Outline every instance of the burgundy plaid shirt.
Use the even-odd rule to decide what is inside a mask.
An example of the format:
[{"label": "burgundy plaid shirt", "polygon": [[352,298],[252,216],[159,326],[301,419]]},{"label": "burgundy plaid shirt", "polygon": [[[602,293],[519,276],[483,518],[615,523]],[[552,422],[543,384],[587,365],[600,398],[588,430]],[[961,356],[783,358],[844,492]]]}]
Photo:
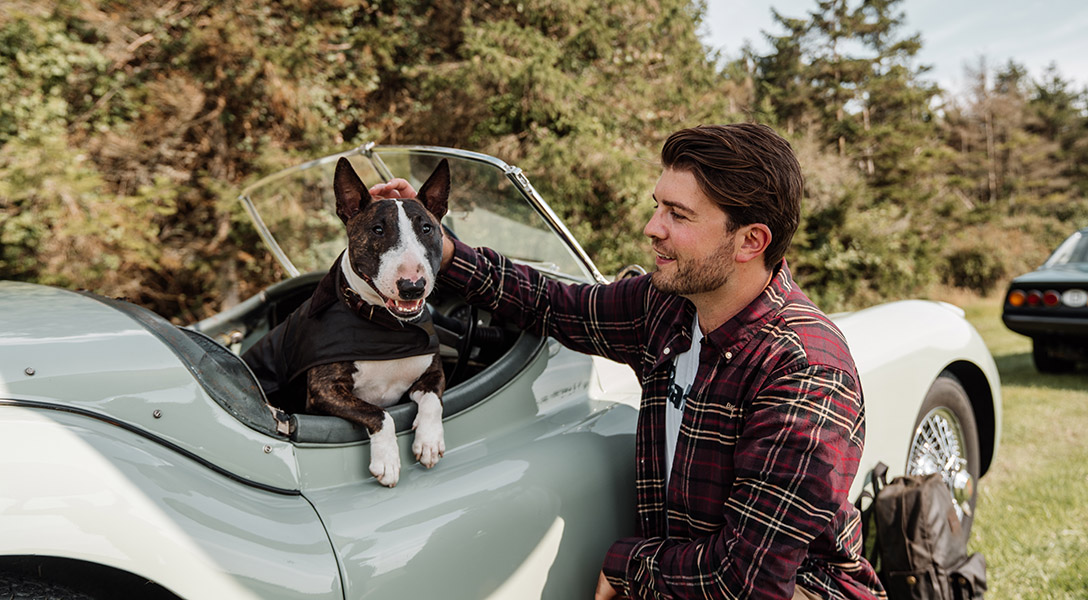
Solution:
[{"label": "burgundy plaid shirt", "polygon": [[792,598],[795,582],[822,597],[858,599],[885,596],[872,567],[860,555],[860,517],[848,497],[864,445],[864,408],[855,367],[842,334],[796,286],[783,260],[766,290],[739,314],[703,339],[698,373],[685,407],[668,490],[664,472],[665,414],[673,357],[689,349],[695,307],[684,298],[658,292],[646,276],[604,285],[562,285],[485,248],[475,251],[457,242],[454,260],[442,278],[462,288],[468,299],[532,331],[548,334],[574,350],[600,355],[632,366],[644,389],[636,435],[637,536],[615,542],[606,555],[603,572],[621,595],[637,598]]}]

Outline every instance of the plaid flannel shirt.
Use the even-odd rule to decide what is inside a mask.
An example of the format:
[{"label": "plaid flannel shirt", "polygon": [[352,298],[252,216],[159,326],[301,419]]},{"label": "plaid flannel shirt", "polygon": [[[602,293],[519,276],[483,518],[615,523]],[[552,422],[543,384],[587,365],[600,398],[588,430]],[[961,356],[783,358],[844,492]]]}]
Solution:
[{"label": "plaid flannel shirt", "polygon": [[454,259],[442,279],[461,288],[469,300],[529,330],[550,335],[574,350],[599,355],[632,366],[644,388],[636,435],[637,536],[615,542],[605,556],[603,573],[622,596],[642,598],[791,598],[797,583],[822,597],[857,599],[885,596],[871,565],[860,556],[860,517],[848,497],[864,444],[864,410],[857,372],[842,334],[796,286],[783,260],[765,291],[743,311],[703,339],[698,374],[685,405],[670,482],[666,490],[664,418],[673,357],[689,349],[695,307],[684,298],[658,292],[646,277],[627,279],[608,285],[563,285],[487,249],[473,250],[457,241]]}]

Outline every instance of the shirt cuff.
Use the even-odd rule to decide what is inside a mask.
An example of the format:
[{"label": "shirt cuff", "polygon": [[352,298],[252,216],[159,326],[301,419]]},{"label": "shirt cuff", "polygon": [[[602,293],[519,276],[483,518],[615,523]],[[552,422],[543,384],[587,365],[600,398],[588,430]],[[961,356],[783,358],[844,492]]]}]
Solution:
[{"label": "shirt cuff", "polygon": [[626,538],[613,543],[606,554],[602,569],[605,576],[616,591],[623,597],[630,597],[632,592],[627,570],[641,543],[645,541],[641,538]]},{"label": "shirt cuff", "polygon": [[474,249],[459,240],[453,239],[454,249],[453,257],[448,267],[439,274],[439,279],[451,284],[456,287],[463,289],[467,287],[476,271],[478,255]]}]

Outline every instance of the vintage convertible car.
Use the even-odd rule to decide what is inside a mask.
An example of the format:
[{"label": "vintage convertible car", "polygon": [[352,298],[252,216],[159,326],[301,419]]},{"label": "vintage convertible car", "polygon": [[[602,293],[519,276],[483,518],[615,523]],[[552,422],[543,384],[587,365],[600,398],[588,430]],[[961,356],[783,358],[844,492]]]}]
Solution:
[{"label": "vintage convertible car", "polygon": [[[469,244],[489,246],[566,282],[606,281],[519,169],[488,156],[448,148],[366,146],[267,176],[245,190],[240,198],[287,275],[284,280],[212,318],[181,328],[139,306],[95,295],[16,282],[0,282],[0,597],[71,597],[214,598],[572,598],[591,594],[606,547],[633,530],[633,450],[640,387],[628,367],[565,350],[554,341],[517,330],[440,289],[430,299],[451,384],[445,397],[446,457],[431,471],[412,463],[410,443],[400,443],[405,467],[397,488],[383,488],[368,474],[369,448],[366,433],[333,416],[273,414],[239,355],[306,298],[344,245],[342,227],[332,209],[332,164],[346,155],[368,185],[400,175],[416,184],[442,158],[450,159],[454,192],[444,226]],[[907,300],[835,316],[856,355],[867,403],[867,443],[861,473],[883,460],[894,474],[942,472],[966,524],[971,522],[976,482],[992,463],[1000,431],[1000,387],[994,362],[977,333],[953,305]],[[408,402],[391,409],[401,435],[409,435],[415,404]],[[858,495],[866,479],[859,475],[852,492]]]},{"label": "vintage convertible car", "polygon": [[1088,360],[1088,227],[1070,234],[1038,269],[1014,278],[1010,283],[1003,308],[1003,322],[1011,330],[1031,338],[1033,343],[1033,360],[1037,370],[1043,373],[1058,373],[1071,371],[1081,362]]}]

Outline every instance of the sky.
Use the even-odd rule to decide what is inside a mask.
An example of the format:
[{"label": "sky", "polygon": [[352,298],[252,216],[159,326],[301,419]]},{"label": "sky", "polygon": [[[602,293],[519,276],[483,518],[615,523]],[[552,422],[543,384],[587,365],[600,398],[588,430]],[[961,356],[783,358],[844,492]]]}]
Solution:
[{"label": "sky", "polygon": [[[905,14],[906,22],[899,32],[900,39],[919,32],[922,37],[922,48],[916,58],[919,65],[930,65],[932,70],[925,76],[953,94],[962,93],[969,85],[964,66],[977,67],[982,56],[991,70],[1003,66],[1011,59],[1027,68],[1030,75],[1038,81],[1049,64],[1056,62],[1060,75],[1077,89],[1088,87],[1088,0],[1043,0],[1039,2],[1019,0],[905,0],[898,6]],[[804,18],[816,5],[816,0],[707,0],[707,11],[702,30],[703,42],[720,51],[725,59],[738,57],[745,42],[750,42],[757,52],[766,52],[769,48],[761,31],[779,34],[783,33],[772,20],[771,6],[784,16]]]}]

